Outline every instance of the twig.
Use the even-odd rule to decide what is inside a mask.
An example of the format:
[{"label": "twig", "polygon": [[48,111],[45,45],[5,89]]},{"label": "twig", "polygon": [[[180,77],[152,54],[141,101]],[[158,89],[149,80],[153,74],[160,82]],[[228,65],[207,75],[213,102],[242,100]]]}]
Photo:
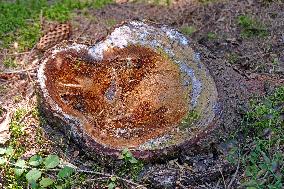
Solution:
[{"label": "twig", "polygon": [[24,64],[25,66],[26,61],[30,59],[31,56],[34,51],[34,50],[36,47],[36,46],[35,44],[31,50],[30,50],[28,54],[25,55],[22,61]]},{"label": "twig", "polygon": [[221,174],[224,186],[225,189],[227,189],[227,188],[224,176],[219,166],[219,171]]},{"label": "twig", "polygon": [[5,72],[5,71],[1,73],[8,74],[17,74],[25,72],[33,71],[34,70],[38,68],[36,67],[32,68],[19,70],[11,71],[10,71]]},{"label": "twig", "polygon": [[[139,184],[132,181],[131,180],[120,177],[117,176],[117,175],[105,173],[88,170],[78,169],[75,168],[75,171],[78,173],[87,173],[91,174],[98,175],[108,178],[114,177],[119,180],[125,182],[134,186],[135,186],[136,189],[148,189],[144,186]],[[59,171],[62,169],[47,169],[49,170],[43,169],[39,169],[37,170],[44,171]],[[7,161],[6,163],[6,167],[8,165],[12,165],[16,167],[18,167],[13,163],[12,163],[9,161]],[[24,167],[27,168],[31,169],[33,167],[26,166],[28,167]]]},{"label": "twig", "polygon": [[85,183],[89,182],[98,181],[102,180],[109,179],[109,177],[100,177],[96,178],[88,179],[84,181]]},{"label": "twig", "polygon": [[28,111],[21,119],[18,123],[19,123],[19,124],[23,122],[27,116],[29,116],[32,112],[32,110]]},{"label": "twig", "polygon": [[215,187],[213,188],[218,189],[219,188],[220,180],[221,179],[219,179]]},{"label": "twig", "polygon": [[15,56],[27,54],[30,52],[28,51],[24,52],[20,52],[8,53],[0,53],[0,55],[2,55],[5,56],[3,55],[8,56]]},{"label": "twig", "polygon": [[239,170],[240,164],[240,151],[239,149],[238,156],[238,162],[237,167],[232,179],[231,179],[229,184],[228,185],[228,189],[230,189],[234,181],[235,180]]},{"label": "twig", "polygon": [[86,170],[78,169],[80,170],[76,170],[77,172],[82,173],[88,173],[98,175],[104,176],[109,178],[114,177],[115,177],[119,180],[123,181],[132,185],[136,187],[137,188],[146,189],[146,187],[142,185],[136,183],[130,180],[122,178],[112,174],[104,173],[94,171]]},{"label": "twig", "polygon": [[240,59],[251,58],[256,59],[256,56],[260,55],[261,56],[265,56],[270,54],[272,52],[265,52],[267,53],[263,52],[257,52],[255,53],[243,56],[237,57]]},{"label": "twig", "polygon": [[[77,39],[81,37],[82,34],[83,36],[83,32],[84,34],[86,30],[89,29],[90,25],[92,24],[94,20],[90,20],[84,28],[81,33],[80,33],[76,36],[75,41],[79,40]],[[96,22],[97,22],[97,21],[96,20]]]},{"label": "twig", "polygon": [[182,184],[183,183],[178,182],[177,185],[184,189],[188,188]]}]

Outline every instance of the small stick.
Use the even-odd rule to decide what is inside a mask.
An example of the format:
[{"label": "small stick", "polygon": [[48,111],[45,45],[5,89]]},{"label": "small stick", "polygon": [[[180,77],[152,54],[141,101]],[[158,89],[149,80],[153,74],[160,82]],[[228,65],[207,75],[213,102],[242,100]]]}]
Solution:
[{"label": "small stick", "polygon": [[236,170],[233,176],[233,177],[228,185],[228,189],[230,189],[238,173],[240,165],[240,152],[239,150],[238,157],[238,162]]},{"label": "small stick", "polygon": [[33,110],[29,110],[21,119],[18,123],[19,123],[19,124],[23,122],[27,116],[31,115],[32,111]]},{"label": "small stick", "polygon": [[224,186],[225,189],[227,189],[227,188],[224,176],[219,166],[219,171],[221,174]]},{"label": "small stick", "polygon": [[5,71],[1,73],[8,74],[17,74],[25,72],[33,71],[34,70],[38,68],[36,67],[27,69],[20,70],[10,71],[5,72]]},{"label": "small stick", "polygon": [[84,170],[79,169],[79,170],[76,171],[82,173],[87,173],[99,175],[104,176],[111,178],[111,177],[115,177],[119,180],[123,181],[132,185],[136,187],[137,188],[147,189],[146,188],[146,187],[142,185],[136,183],[130,180],[122,178],[112,174],[103,173],[94,171]]},{"label": "small stick", "polygon": [[[91,174],[98,175],[108,178],[114,177],[118,179],[119,180],[123,181],[132,185],[136,187],[134,188],[144,189],[148,189],[144,186],[127,179],[120,177],[117,176],[113,174],[104,173],[95,171],[79,169],[75,169],[76,172],[79,173],[87,173]],[[8,165],[12,165],[16,167],[17,166],[13,163],[11,163],[10,164],[9,159],[6,164],[6,166]],[[49,171],[59,171],[62,169],[49,169]],[[46,169],[37,169],[41,171],[46,171]],[[28,167],[30,166],[26,167],[31,169],[33,167]]]}]

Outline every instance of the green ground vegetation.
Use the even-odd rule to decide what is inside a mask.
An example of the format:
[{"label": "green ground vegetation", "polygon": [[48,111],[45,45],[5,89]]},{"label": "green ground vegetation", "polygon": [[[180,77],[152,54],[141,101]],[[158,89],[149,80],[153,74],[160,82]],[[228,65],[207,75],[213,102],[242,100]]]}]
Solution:
[{"label": "green ground vegetation", "polygon": [[[245,138],[239,142],[242,144],[241,151],[234,149],[234,153],[239,152],[239,156],[235,154],[238,158],[242,167],[244,170],[244,177],[241,184],[246,188],[251,189],[262,189],[266,188],[273,189],[279,189],[284,187],[284,122],[283,118],[284,112],[284,87],[281,87],[276,89],[274,93],[264,98],[257,98],[251,101],[250,110],[245,114],[240,132]],[[237,162],[236,157],[234,162]]]},{"label": "green ground vegetation", "polygon": [[[99,182],[102,185],[106,186],[110,189],[112,189],[120,185],[122,178],[128,178],[131,180],[135,181],[143,168],[143,163],[135,158],[127,148],[123,150],[120,156],[121,166],[114,170],[115,171],[111,174],[103,172],[103,169],[99,163],[94,162],[93,168],[85,169],[80,169],[71,163],[65,162],[57,155],[46,151],[43,152],[40,150],[34,155],[28,158],[23,158],[23,154],[30,150],[30,141],[28,139],[30,137],[26,130],[27,126],[23,121],[26,115],[32,115],[32,117],[39,120],[44,124],[46,123],[40,116],[38,109],[36,107],[30,111],[23,108],[18,108],[13,114],[10,126],[11,137],[7,144],[0,146],[0,172],[3,177],[3,187],[7,189],[23,189],[27,188],[38,189],[48,188],[57,189],[65,189],[77,186],[79,186],[87,180],[87,176],[93,175],[94,178],[101,177],[105,178]],[[40,125],[36,130],[34,142],[38,145],[42,145],[44,141]],[[92,182],[98,182],[96,179]]]},{"label": "green ground vegetation", "polygon": [[242,16],[237,17],[237,22],[241,29],[241,36],[245,38],[256,37],[265,37],[268,35],[268,31],[265,25],[261,22],[260,21],[255,19],[248,15],[240,15]]},{"label": "green ground vegetation", "polygon": [[66,22],[72,17],[72,13],[77,9],[92,8],[97,9],[102,7],[107,4],[112,2],[112,0],[57,0],[53,1],[43,0],[17,0],[15,1],[0,1],[0,48],[9,48],[16,41],[19,45],[19,49],[22,51],[32,48],[40,37],[40,20],[41,16],[48,20],[62,22]]},{"label": "green ground vegetation", "polygon": [[182,26],[180,29],[180,31],[184,34],[189,36],[193,34],[195,32],[196,32],[197,29],[193,26]]}]

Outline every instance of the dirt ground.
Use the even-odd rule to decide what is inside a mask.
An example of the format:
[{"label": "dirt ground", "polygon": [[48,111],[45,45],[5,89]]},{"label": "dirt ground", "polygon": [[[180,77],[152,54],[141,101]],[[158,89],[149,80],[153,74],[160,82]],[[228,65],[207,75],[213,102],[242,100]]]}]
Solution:
[{"label": "dirt ground", "polygon": [[[145,19],[169,25],[172,27],[180,29],[191,26],[195,28],[188,36],[192,41],[194,49],[202,53],[203,59],[217,83],[224,107],[223,122],[218,132],[225,133],[237,128],[240,122],[241,111],[246,108],[247,100],[252,94],[261,95],[268,93],[277,85],[284,85],[284,1],[248,0],[233,0],[231,1],[214,1],[210,3],[203,3],[188,1],[178,1],[169,6],[141,3],[115,3],[98,10],[85,10],[77,11],[71,22],[73,32],[70,40],[90,45],[109,33],[114,25],[131,19]],[[224,142],[227,136],[219,138],[215,146],[207,151],[198,154],[182,153],[180,157],[146,165],[144,170],[139,177],[139,181],[149,188],[233,188],[238,188],[242,177],[242,171],[235,166],[230,165],[226,160],[227,151],[232,143]],[[42,52],[33,52],[29,59],[30,64],[24,68],[30,71],[14,73],[5,69],[0,78],[0,105],[12,111],[22,106],[30,109],[37,104],[34,87],[36,75],[37,60],[42,56]],[[26,139],[27,145],[30,149],[24,156],[29,157],[39,151],[47,152],[54,151],[71,163],[85,167],[91,166],[92,162],[87,155],[83,153],[59,132],[55,131],[47,124],[43,124],[43,134],[47,142],[38,145],[33,137]],[[253,36],[249,38],[241,37],[241,29],[237,18],[242,15],[248,15],[264,24],[267,29],[268,36],[264,37]],[[35,121],[31,115],[27,115],[23,121],[28,127],[28,132],[31,137],[35,135],[39,121]],[[104,165],[109,172],[116,168],[112,165]],[[54,148],[54,144],[60,147]],[[25,58],[24,54],[19,56]]]}]

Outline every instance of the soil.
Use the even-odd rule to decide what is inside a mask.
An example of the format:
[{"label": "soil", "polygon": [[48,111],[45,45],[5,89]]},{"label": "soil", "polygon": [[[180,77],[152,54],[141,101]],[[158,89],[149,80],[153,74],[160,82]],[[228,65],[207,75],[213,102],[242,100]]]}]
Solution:
[{"label": "soil", "polygon": [[[194,26],[196,30],[189,37],[195,50],[201,53],[202,60],[207,66],[215,80],[222,103],[223,111],[219,129],[211,135],[204,142],[211,141],[206,149],[191,149],[183,152],[177,157],[146,165],[143,172],[138,179],[149,188],[224,188],[230,183],[230,188],[237,188],[242,172],[225,160],[229,149],[236,145],[235,141],[226,142],[229,135],[239,127],[242,113],[246,110],[249,98],[255,95],[262,95],[268,93],[277,85],[284,85],[284,3],[280,1],[242,0],[233,0],[231,1],[221,1],[205,4],[193,2],[178,1],[169,6],[135,3],[111,4],[100,10],[90,10],[78,11],[76,16],[71,21],[73,32],[71,40],[91,45],[111,31],[112,23],[119,23],[126,20],[139,19],[146,19],[169,25],[176,28],[181,28],[185,26]],[[0,86],[6,89],[0,91],[0,105],[7,108],[21,105],[12,97],[21,96],[22,101],[30,99],[33,93],[32,86],[26,82],[35,80],[35,75],[33,71],[28,74],[24,73],[18,74],[1,74],[0,81]],[[47,124],[43,124],[47,140],[52,141],[57,145],[47,146],[50,150],[60,154],[68,161],[82,167],[92,166],[92,160],[69,140],[63,137],[61,133],[54,130]],[[250,15],[265,24],[269,34],[267,37],[256,37],[246,38],[240,37],[241,29],[236,20],[241,15]],[[114,165],[106,163],[103,165],[108,172],[117,169]],[[214,39],[208,36],[208,33],[216,33]],[[36,61],[29,65],[36,67]],[[236,176],[231,176],[236,172]],[[234,54],[234,60],[231,59]],[[20,89],[15,91],[16,87]]]}]

